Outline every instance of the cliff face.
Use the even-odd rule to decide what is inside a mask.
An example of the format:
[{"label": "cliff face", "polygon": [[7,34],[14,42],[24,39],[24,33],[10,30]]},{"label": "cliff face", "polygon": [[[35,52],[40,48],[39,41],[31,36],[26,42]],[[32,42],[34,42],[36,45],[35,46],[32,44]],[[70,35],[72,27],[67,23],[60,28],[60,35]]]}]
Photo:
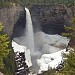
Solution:
[{"label": "cliff face", "polygon": [[4,30],[2,30],[10,36],[12,35],[13,29],[15,24],[16,24],[20,17],[22,17],[24,12],[24,8],[21,6],[17,4],[17,5],[13,3],[13,5],[8,7],[4,7],[0,8],[0,22],[2,22],[4,26]]},{"label": "cliff face", "polygon": [[[33,5],[29,8],[31,13],[33,23],[34,31],[34,32],[38,32],[36,31],[41,30],[45,32],[45,33],[52,34],[58,34],[56,33],[60,34],[63,30],[64,32],[64,25],[70,25],[70,20],[73,15],[71,14],[75,14],[71,11],[75,11],[75,10],[72,10],[72,8],[67,8],[63,5]],[[16,5],[17,4],[13,4],[12,6],[0,8],[0,20],[3,24],[4,26],[4,32],[6,33],[10,36],[11,36],[13,32],[13,37],[17,37],[22,36],[24,31],[26,20],[26,16],[24,7],[18,4]]]},{"label": "cliff face", "polygon": [[[70,21],[69,21],[71,17],[71,10],[67,8],[63,5],[35,5],[31,7],[30,8],[31,14],[32,16],[33,24],[36,30],[37,30],[38,24],[40,28],[40,29],[46,33],[51,34],[58,34],[56,33],[60,34],[63,30],[64,32],[64,25],[70,25]],[[38,21],[35,21],[36,20]]]}]

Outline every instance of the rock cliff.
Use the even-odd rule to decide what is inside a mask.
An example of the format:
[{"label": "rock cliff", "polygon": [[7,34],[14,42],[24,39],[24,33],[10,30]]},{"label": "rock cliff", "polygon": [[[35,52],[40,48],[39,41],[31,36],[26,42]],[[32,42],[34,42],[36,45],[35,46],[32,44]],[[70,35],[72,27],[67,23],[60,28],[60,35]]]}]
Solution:
[{"label": "rock cliff", "polygon": [[[75,11],[75,8],[73,11],[72,8],[68,8],[63,5],[33,5],[29,7],[31,14],[33,23],[34,31],[35,32],[39,31],[40,30],[41,30],[46,33],[51,34],[60,34],[63,30],[64,32],[64,25],[70,25],[70,20],[72,17],[74,13],[72,12]],[[22,36],[24,31],[26,20],[25,11],[24,7],[18,4],[14,4],[13,2],[13,5],[8,7],[4,7],[0,8],[0,21],[3,23],[4,27],[4,32],[8,34],[10,36],[12,36],[12,32],[13,33],[13,37],[17,37]]]},{"label": "rock cliff", "polygon": [[[0,8],[0,22],[2,22],[4,26],[4,31],[3,29],[4,33],[6,33],[10,36],[11,36],[13,31],[14,26],[18,21],[20,17],[20,21],[24,15],[23,12],[24,14],[24,7],[19,5],[18,3],[17,5],[13,3],[13,5],[6,7],[8,6]],[[17,23],[17,25],[18,25],[18,24]]]},{"label": "rock cliff", "polygon": [[38,24],[40,28],[40,29],[46,33],[51,34],[58,34],[56,33],[60,34],[63,30],[64,32],[64,25],[70,25],[70,20],[69,22],[70,19],[68,18],[72,18],[71,17],[70,13],[71,15],[71,10],[66,7],[65,6],[60,4],[61,5],[35,5],[31,7],[30,8],[31,13],[33,22],[33,24],[36,30],[37,30],[38,25],[37,27]]}]

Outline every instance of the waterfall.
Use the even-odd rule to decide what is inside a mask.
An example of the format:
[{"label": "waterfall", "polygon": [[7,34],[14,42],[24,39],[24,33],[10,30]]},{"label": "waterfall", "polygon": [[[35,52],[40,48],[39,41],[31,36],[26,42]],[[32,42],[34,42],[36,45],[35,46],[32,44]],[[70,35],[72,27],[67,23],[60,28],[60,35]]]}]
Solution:
[{"label": "waterfall", "polygon": [[30,69],[33,71],[38,72],[39,66],[37,64],[37,58],[38,58],[40,53],[39,53],[36,51],[35,51],[34,47],[35,49],[34,44],[34,36],[32,23],[31,16],[29,11],[26,7],[25,9],[26,11],[26,27],[25,34],[26,42],[25,40],[26,46],[29,50],[30,48],[31,59],[32,63],[32,67]]},{"label": "waterfall", "polygon": [[26,8],[25,7],[26,13],[26,29],[25,33],[26,39],[26,46],[29,47],[27,48],[31,50],[31,55],[35,54],[34,53],[34,38],[33,29],[31,17],[29,10]]}]

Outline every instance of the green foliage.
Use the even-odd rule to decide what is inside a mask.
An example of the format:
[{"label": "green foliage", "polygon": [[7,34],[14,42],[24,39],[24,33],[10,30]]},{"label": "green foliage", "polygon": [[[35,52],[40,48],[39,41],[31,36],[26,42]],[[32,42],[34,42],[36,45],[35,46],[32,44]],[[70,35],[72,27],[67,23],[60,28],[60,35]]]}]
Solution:
[{"label": "green foliage", "polygon": [[[63,75],[75,75],[75,51],[74,50],[70,50],[69,54],[64,54],[64,56],[66,59],[64,61],[64,66],[61,72]],[[69,37],[71,39],[69,44],[71,45],[69,46],[71,46],[75,49],[74,45],[75,46],[74,42],[75,44],[75,18],[72,18],[71,22],[73,25],[66,27],[65,26],[66,33],[64,33],[61,35]],[[72,48],[70,48],[70,49],[71,49]]]},{"label": "green foliage", "polygon": [[2,23],[0,23],[0,71],[4,73],[6,75],[14,75],[15,68],[14,57],[14,52],[13,51],[10,43],[11,43],[7,35],[8,34],[5,34],[2,32],[3,28]]},{"label": "green foliage", "polygon": [[[62,71],[61,72],[65,75],[75,75],[75,51],[72,51],[72,50],[68,53],[70,54],[64,54],[64,57],[68,59],[65,59],[64,63],[64,67]],[[72,18],[71,23],[74,25],[66,27],[65,26],[66,33],[64,33],[61,35],[69,37],[71,39],[69,43],[69,45],[75,49],[75,18]]]},{"label": "green foliage", "polygon": [[50,70],[46,71],[48,72],[43,72],[43,74],[41,75],[64,75],[64,74],[60,72],[55,70],[56,69],[52,69]]},{"label": "green foliage", "polygon": [[10,42],[8,41],[9,37],[8,39],[7,34],[2,34],[2,31],[3,27],[1,23],[0,24],[0,69],[2,69],[4,67],[3,58],[7,57],[7,56],[9,53],[10,49],[8,47]]},{"label": "green foliage", "polygon": [[71,39],[69,43],[69,45],[75,49],[75,18],[72,18],[71,23],[73,25],[69,26],[65,26],[65,28],[66,32],[61,34],[63,35],[61,36],[65,36]]},{"label": "green foliage", "polygon": [[[75,75],[75,50],[74,51],[71,47],[70,50],[69,54],[64,54],[63,57],[67,59],[64,59],[64,66],[62,70],[63,71],[59,71],[64,75]],[[63,36],[66,36],[70,38],[71,39],[69,43],[69,45],[75,49],[75,17],[74,19],[73,17],[71,21],[72,25],[67,27],[65,26],[66,33],[62,33]]]},{"label": "green foliage", "polygon": [[64,61],[64,66],[62,70],[59,72],[62,73],[64,75],[75,75],[75,53],[72,48],[72,51],[70,47],[70,51],[69,54],[64,54],[63,57],[65,58]]},{"label": "green foliage", "polygon": [[12,4],[9,2],[0,2],[0,7],[6,7],[7,6],[8,7]]},{"label": "green foliage", "polygon": [[[26,6],[29,6],[34,4],[63,4],[69,7],[74,6],[75,5],[75,0],[0,0],[0,5],[8,5],[8,4],[11,4],[9,2],[19,3],[19,4],[22,4]],[[7,3],[8,2],[8,3]]]},{"label": "green foliage", "polygon": [[67,6],[74,6],[75,1],[73,0],[19,0],[20,2],[24,2],[22,3],[26,5],[26,6],[34,4],[65,4]]},{"label": "green foliage", "polygon": [[5,69],[4,67],[3,72],[4,73],[7,75],[16,75],[14,74],[15,72],[15,64],[14,53],[12,49],[9,53],[7,58],[4,58]]},{"label": "green foliage", "polygon": [[73,17],[71,21],[71,23],[75,25],[75,18]]},{"label": "green foliage", "polygon": [[75,32],[75,26],[65,26],[66,33],[62,33],[62,37],[63,36],[69,37],[72,41],[73,40],[75,39],[75,34],[74,36]]},{"label": "green foliage", "polygon": [[44,73],[41,75],[56,75],[56,70],[55,69],[51,69],[46,72],[42,72]]}]

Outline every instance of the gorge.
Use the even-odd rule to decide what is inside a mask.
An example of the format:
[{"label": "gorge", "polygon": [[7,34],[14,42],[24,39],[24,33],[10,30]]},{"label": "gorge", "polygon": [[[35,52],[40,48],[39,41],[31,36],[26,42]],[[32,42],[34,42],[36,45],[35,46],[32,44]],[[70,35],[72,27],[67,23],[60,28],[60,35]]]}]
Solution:
[{"label": "gorge", "polygon": [[75,1],[73,0],[1,0],[0,3],[0,75],[75,75],[75,36]]},{"label": "gorge", "polygon": [[[22,46],[25,47],[23,46],[27,47],[28,50],[29,48],[28,52],[30,49],[30,56],[29,54],[28,58],[26,55],[28,54],[25,53],[25,58],[26,57],[27,57],[27,58],[30,63],[29,64],[27,63],[29,66],[32,62],[31,68],[30,66],[30,70],[31,70],[35,73],[37,73],[41,70],[39,70],[41,66],[40,64],[40,67],[38,66],[40,62],[41,61],[36,60],[39,59],[40,59],[43,54],[49,54],[54,53],[61,50],[66,48],[68,44],[69,40],[68,38],[60,36],[61,35],[56,34],[52,35],[44,33],[40,28],[41,27],[38,27],[36,32],[34,32],[33,28],[34,28],[32,24],[32,22],[29,10],[26,8],[25,7],[26,13],[26,25],[23,27],[26,27],[22,29],[24,29],[22,33],[23,35],[24,36],[17,37],[15,38],[14,36],[13,40],[18,44],[19,44],[17,47],[17,48],[16,50],[21,52],[21,51],[22,49],[22,52],[25,52],[27,51],[25,50],[27,49],[23,48],[22,47],[20,51],[18,48],[20,48],[18,46]],[[15,53],[15,44],[14,43],[12,44],[14,51]],[[48,60],[51,61],[51,59]],[[46,70],[48,69],[47,67]]]}]

